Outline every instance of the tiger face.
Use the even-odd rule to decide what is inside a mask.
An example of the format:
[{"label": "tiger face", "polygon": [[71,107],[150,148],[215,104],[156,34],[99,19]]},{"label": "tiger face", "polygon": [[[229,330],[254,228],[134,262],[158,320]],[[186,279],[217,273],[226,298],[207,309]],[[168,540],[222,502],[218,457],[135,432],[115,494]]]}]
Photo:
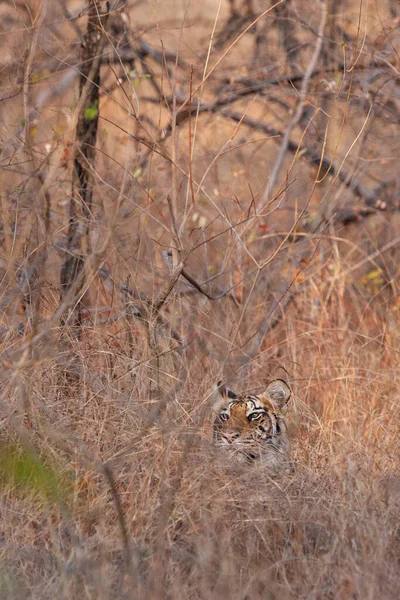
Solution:
[{"label": "tiger face", "polygon": [[237,395],[223,386],[218,387],[218,397],[214,406],[215,419],[213,429],[215,442],[218,447],[227,449],[241,462],[247,462],[260,461],[264,464],[274,469],[279,468],[288,456],[289,444],[286,425],[283,413],[291,395],[290,387],[282,380],[278,379],[271,382],[262,394],[245,396]]}]

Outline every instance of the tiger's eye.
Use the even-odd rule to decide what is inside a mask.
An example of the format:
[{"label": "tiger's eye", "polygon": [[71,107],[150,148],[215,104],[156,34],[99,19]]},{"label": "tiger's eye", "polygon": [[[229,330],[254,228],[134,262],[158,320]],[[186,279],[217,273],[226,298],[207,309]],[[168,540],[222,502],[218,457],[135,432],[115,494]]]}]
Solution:
[{"label": "tiger's eye", "polygon": [[229,418],[227,414],[225,413],[220,413],[219,418],[220,421],[222,422],[226,422],[228,419]]},{"label": "tiger's eye", "polygon": [[248,420],[249,422],[257,420],[261,418],[261,413],[250,413],[248,416]]}]

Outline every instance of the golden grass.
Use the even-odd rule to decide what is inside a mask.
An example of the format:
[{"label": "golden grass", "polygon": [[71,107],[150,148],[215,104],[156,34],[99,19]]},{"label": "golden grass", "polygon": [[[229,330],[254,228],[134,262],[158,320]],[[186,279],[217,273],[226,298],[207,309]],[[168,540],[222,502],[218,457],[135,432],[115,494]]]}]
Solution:
[{"label": "golden grass", "polygon": [[[379,342],[332,325],[336,309],[331,309],[329,329],[323,321],[313,326],[297,306],[280,329],[286,331],[284,364],[290,369],[295,396],[290,421],[294,474],[271,478],[263,470],[226,463],[213,449],[209,436],[210,393],[214,382],[211,373],[193,369],[178,391],[149,401],[148,383],[130,375],[131,382],[113,377],[116,366],[91,369],[104,351],[104,345],[92,346],[86,355],[84,341],[74,342],[81,376],[73,380],[53,357],[31,362],[29,369],[19,374],[15,392],[7,396],[10,409],[25,419],[25,428],[42,456],[57,462],[59,471],[71,478],[73,489],[50,501],[35,499],[11,479],[2,483],[1,508],[2,540],[0,589],[5,590],[2,597],[29,598],[257,598],[397,598],[400,591],[399,562],[400,553],[398,472],[400,455],[398,390],[395,338]],[[244,387],[252,388],[263,380],[269,364],[264,351]],[[114,496],[97,460],[109,465],[118,495]],[[118,360],[125,364],[131,349],[121,344]],[[129,536],[129,548],[124,547],[122,520]],[[296,366],[290,366],[289,356],[296,351]],[[27,394],[26,410],[21,410],[21,396]]]},{"label": "golden grass", "polygon": [[[42,106],[39,91],[79,66],[80,35],[58,3],[50,3],[41,29],[42,2],[1,8],[12,15],[9,55],[16,52],[15,78],[5,83],[1,133],[5,143],[4,194],[1,198],[0,259],[0,452],[0,600],[187,600],[394,600],[400,597],[400,471],[398,227],[395,165],[399,138],[390,87],[397,74],[395,8],[351,0],[335,14],[331,2],[324,57],[306,95],[314,114],[292,132],[292,145],[301,142],[301,152],[286,155],[277,183],[280,192],[263,206],[261,199],[277,157],[282,136],[298,102],[297,78],[306,70],[315,44],[319,15],[312,3],[282,3],[281,11],[250,27],[252,10],[265,10],[264,2],[222,3],[219,17],[214,2],[127,2],[127,18],[109,35],[115,51],[128,50],[118,37],[126,26],[133,46],[140,39],[160,50],[178,49],[187,66],[146,55],[146,61],[127,62],[128,81],[119,78],[118,63],[103,66],[94,196],[85,242],[93,252],[82,302],[83,328],[79,338],[65,310],[63,327],[55,316],[61,294],[60,269],[64,260],[74,136],[72,115],[77,102],[77,86],[69,86]],[[260,390],[273,377],[287,378],[294,392],[289,414],[293,472],[273,477],[255,465],[247,468],[224,460],[212,445],[210,424],[213,386],[222,375],[236,392]],[[170,274],[163,252],[178,242],[191,251],[184,266],[214,299],[208,299],[181,277],[162,308],[157,325],[149,307]],[[225,105],[235,110],[196,113],[196,99],[206,103],[240,92],[242,79],[272,77],[267,87]],[[338,211],[359,208],[373,194],[393,212],[374,214],[347,227],[333,219]],[[318,174],[307,152],[311,149],[342,166],[349,177]],[[174,127],[171,110],[177,94],[192,102],[192,118]],[[78,1],[67,3],[82,32],[87,24]],[[243,13],[226,44],[232,6]],[[253,356],[251,350],[264,323],[273,323]],[[54,66],[40,45],[65,61]],[[363,199],[352,194],[359,179],[366,189]],[[295,21],[295,52],[287,50]],[[141,121],[131,115],[138,96]],[[36,107],[34,122],[25,122],[31,105]]]}]

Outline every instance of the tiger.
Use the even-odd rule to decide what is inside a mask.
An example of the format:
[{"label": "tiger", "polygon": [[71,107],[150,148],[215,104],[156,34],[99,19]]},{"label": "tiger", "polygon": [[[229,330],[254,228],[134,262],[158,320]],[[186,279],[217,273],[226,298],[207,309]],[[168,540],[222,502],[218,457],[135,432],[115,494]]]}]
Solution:
[{"label": "tiger", "polygon": [[231,456],[241,463],[257,463],[261,466],[265,466],[275,471],[279,470],[289,457],[289,441],[284,414],[291,395],[291,391],[287,383],[279,378],[271,382],[260,395],[243,395],[237,394],[218,382],[217,387],[217,395],[213,408],[214,415],[213,430],[214,441],[217,448],[223,448],[230,452]]}]

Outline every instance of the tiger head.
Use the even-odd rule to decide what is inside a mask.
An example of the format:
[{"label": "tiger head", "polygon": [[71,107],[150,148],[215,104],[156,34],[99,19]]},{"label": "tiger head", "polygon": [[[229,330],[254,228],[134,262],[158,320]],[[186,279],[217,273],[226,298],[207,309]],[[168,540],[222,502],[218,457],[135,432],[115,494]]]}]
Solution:
[{"label": "tiger head", "polygon": [[274,469],[279,467],[287,458],[289,446],[286,423],[283,414],[291,395],[291,391],[288,385],[281,378],[271,382],[263,393],[256,395],[237,395],[222,385],[218,386],[218,395],[214,407],[215,418],[213,429],[216,446],[226,448],[241,462],[252,462],[258,460]]}]

